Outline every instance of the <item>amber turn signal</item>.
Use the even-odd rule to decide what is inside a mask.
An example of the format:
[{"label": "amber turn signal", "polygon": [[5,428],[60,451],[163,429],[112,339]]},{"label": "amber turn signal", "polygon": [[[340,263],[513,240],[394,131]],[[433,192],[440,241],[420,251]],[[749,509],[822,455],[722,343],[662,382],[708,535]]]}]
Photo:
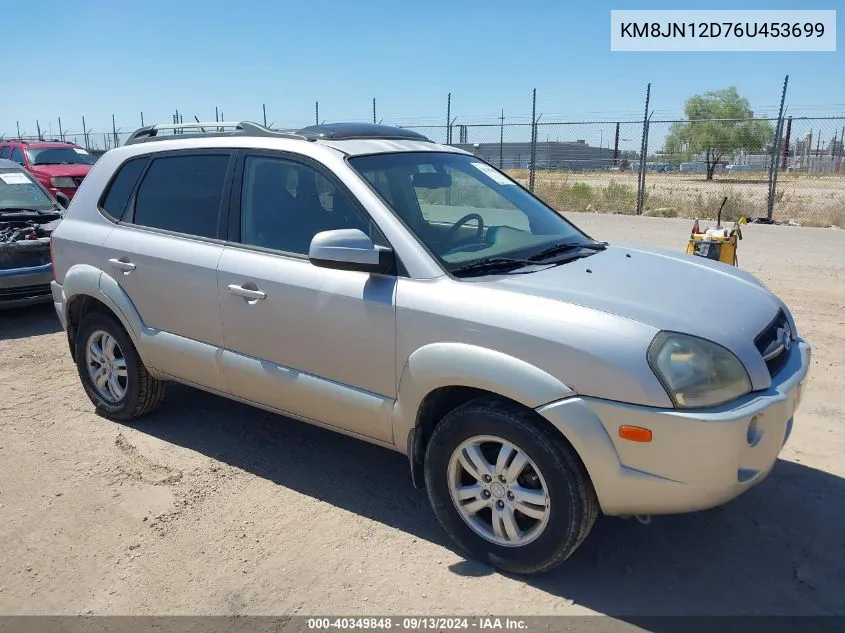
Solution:
[{"label": "amber turn signal", "polygon": [[652,438],[652,430],[636,426],[622,425],[619,428],[619,436],[624,439],[636,442],[651,442]]}]

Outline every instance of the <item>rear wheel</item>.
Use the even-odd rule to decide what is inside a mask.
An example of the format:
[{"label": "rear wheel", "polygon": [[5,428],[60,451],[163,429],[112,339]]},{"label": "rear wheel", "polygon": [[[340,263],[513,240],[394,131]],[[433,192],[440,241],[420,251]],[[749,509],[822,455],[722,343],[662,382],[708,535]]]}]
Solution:
[{"label": "rear wheel", "polygon": [[77,330],[74,343],[77,368],[84,389],[99,414],[112,420],[127,421],[149,413],[158,407],[164,398],[167,383],[153,378],[148,372],[131,340],[119,322],[113,317],[100,312],[92,312],[83,317]]},{"label": "rear wheel", "polygon": [[458,546],[474,558],[506,571],[521,573],[541,573],[559,565],[574,552],[588,534],[597,517],[598,505],[589,477],[574,451],[555,430],[547,428],[536,419],[534,413],[508,402],[485,398],[470,402],[449,413],[436,428],[427,447],[425,459],[426,486],[431,503],[440,522]]}]

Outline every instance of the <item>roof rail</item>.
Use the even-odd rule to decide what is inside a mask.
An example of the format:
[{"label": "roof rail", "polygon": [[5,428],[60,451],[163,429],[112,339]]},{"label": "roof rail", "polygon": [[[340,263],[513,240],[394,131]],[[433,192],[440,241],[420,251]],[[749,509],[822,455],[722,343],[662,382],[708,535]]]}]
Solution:
[{"label": "roof rail", "polygon": [[[229,122],[219,121],[201,122],[197,121],[192,123],[166,124],[157,124],[142,127],[133,132],[124,144],[127,145],[158,140],[172,140],[175,135],[191,138],[205,136],[265,136],[281,138],[289,138],[301,140],[307,140],[304,135],[291,132],[275,130],[255,123],[245,121]],[[184,130],[200,130],[188,135],[184,135]],[[171,130],[173,135],[163,135],[159,132]]]}]

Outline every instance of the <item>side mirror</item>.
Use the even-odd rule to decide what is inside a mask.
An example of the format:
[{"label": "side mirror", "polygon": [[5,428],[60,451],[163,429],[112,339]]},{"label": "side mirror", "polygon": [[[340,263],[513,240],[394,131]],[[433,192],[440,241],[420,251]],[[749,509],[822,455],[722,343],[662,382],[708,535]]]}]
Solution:
[{"label": "side mirror", "polygon": [[70,199],[66,195],[59,190],[55,195],[57,202],[65,209],[67,209],[70,203]]},{"label": "side mirror", "polygon": [[328,268],[386,274],[392,274],[395,270],[395,259],[393,251],[387,248],[375,245],[369,237],[358,229],[338,229],[318,233],[312,239],[309,250],[309,259],[313,265]]}]

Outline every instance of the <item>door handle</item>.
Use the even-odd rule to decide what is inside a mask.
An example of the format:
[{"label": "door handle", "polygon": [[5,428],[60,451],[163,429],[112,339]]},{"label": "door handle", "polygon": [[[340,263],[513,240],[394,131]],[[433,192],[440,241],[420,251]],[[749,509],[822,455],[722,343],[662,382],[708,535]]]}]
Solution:
[{"label": "door handle", "polygon": [[231,294],[252,300],[265,299],[266,295],[263,291],[248,288],[234,284],[230,284],[227,291]]},{"label": "door handle", "polygon": [[108,260],[112,265],[112,266],[125,272],[129,272],[136,269],[136,265],[124,258],[112,258]]}]

